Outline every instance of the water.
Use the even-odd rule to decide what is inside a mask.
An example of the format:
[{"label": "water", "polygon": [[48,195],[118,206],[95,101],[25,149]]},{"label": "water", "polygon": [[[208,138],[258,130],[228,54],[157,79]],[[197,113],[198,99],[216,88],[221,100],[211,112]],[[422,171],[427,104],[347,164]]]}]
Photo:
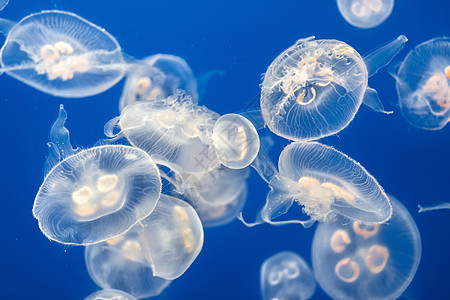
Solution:
[{"label": "water", "polygon": [[[108,30],[119,42],[127,54],[139,58],[158,53],[169,53],[183,57],[197,75],[216,69],[224,70],[225,74],[211,79],[200,102],[221,114],[243,110],[258,96],[261,75],[276,56],[298,39],[314,35],[318,38],[332,38],[344,41],[363,54],[400,34],[406,35],[409,41],[396,59],[401,59],[417,44],[435,37],[448,35],[448,2],[444,0],[426,1],[396,1],[390,17],[378,27],[365,30],[352,27],[340,15],[335,2],[330,0],[230,1],[223,3],[216,1],[104,1],[37,0],[28,2],[12,1],[1,13],[1,17],[17,21],[29,14],[46,9],[57,9],[71,11]],[[47,240],[41,233],[31,213],[34,197],[42,181],[43,164],[47,151],[48,131],[57,114],[60,102],[64,104],[69,116],[67,124],[74,145],[87,148],[103,137],[103,124],[118,114],[118,107],[123,81],[105,93],[84,99],[63,99],[46,95],[3,74],[0,78],[0,110],[2,142],[1,170],[2,204],[0,223],[3,235],[0,264],[2,270],[0,292],[1,299],[81,299],[99,288],[89,278],[85,267],[82,247],[68,247]],[[430,205],[448,201],[450,126],[436,132],[422,131],[409,126],[399,113],[394,79],[383,69],[368,81],[376,89],[386,108],[396,111],[393,115],[376,114],[362,107],[350,125],[336,136],[325,138],[322,142],[335,147],[361,163],[387,191],[403,202],[413,216],[421,233],[423,250],[421,263],[414,279],[403,296],[408,299],[440,299],[449,297],[448,284],[450,261],[448,254],[450,247],[449,210],[417,214],[417,204]],[[310,264],[311,242],[315,227],[306,230],[300,226],[273,227],[266,225],[248,229],[236,221],[229,225],[205,230],[205,242],[201,254],[185,274],[174,282],[159,298],[164,299],[256,299],[260,297],[259,267],[266,258],[280,251],[290,250],[299,253]],[[249,181],[249,195],[245,212],[252,218],[264,201],[267,187],[252,171]],[[270,154],[275,159],[288,142],[280,138],[274,138],[276,143]],[[313,299],[327,299],[326,295],[318,288]]]}]

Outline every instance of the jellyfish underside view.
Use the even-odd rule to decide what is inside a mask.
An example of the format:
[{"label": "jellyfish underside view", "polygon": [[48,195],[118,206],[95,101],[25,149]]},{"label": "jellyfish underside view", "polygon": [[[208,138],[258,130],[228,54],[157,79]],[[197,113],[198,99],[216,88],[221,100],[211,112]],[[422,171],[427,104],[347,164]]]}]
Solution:
[{"label": "jellyfish underside view", "polygon": [[338,8],[341,14],[347,22],[356,27],[363,28],[372,28],[377,26],[384,22],[390,15],[392,11],[394,3],[394,0],[337,0]]},{"label": "jellyfish underside view", "polygon": [[127,293],[120,290],[114,289],[105,289],[103,290],[97,291],[84,298],[84,300],[137,300],[135,297]]}]

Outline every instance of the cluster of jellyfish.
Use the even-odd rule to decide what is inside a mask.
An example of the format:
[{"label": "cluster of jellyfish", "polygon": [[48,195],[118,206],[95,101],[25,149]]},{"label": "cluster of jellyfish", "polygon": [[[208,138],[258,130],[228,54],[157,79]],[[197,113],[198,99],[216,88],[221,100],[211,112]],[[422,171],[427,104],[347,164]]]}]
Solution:
[{"label": "cluster of jellyfish", "polygon": [[[46,175],[34,201],[33,213],[43,234],[49,239],[63,244],[85,246],[85,261],[90,277],[102,289],[85,299],[140,299],[158,295],[193,264],[202,250],[205,228],[224,225],[238,219],[249,228],[265,222],[277,226],[296,223],[306,228],[319,221],[312,245],[312,269],[298,254],[286,251],[274,255],[262,263],[260,274],[262,299],[309,299],[313,294],[317,284],[334,299],[394,299],[400,296],[414,277],[421,257],[420,235],[413,219],[401,202],[388,195],[373,176],[359,163],[345,154],[315,140],[335,134],[349,125],[362,104],[377,112],[389,114],[384,108],[375,89],[368,86],[369,78],[392,61],[408,40],[403,34],[363,56],[343,41],[310,37],[299,40],[276,57],[262,79],[260,109],[250,117],[244,113],[219,114],[198,103],[199,94],[196,80],[188,64],[181,58],[167,54],[156,54],[141,60],[125,57],[117,41],[107,31],[72,13],[60,11],[45,11],[27,16],[18,23],[2,19],[0,25],[7,38],[0,52],[1,71],[45,93],[60,97],[81,98],[98,94],[110,88],[125,76],[126,80],[119,104],[120,115],[105,124],[105,137],[90,149],[73,148],[66,125],[67,114],[62,105],[49,133],[49,154],[45,163]],[[391,72],[396,81],[401,112],[412,125],[424,129],[436,130],[445,126],[450,117],[450,38],[437,38],[419,45],[407,55],[403,62],[391,65]],[[247,194],[246,180],[252,167],[271,189],[254,223],[245,221],[243,215]],[[345,17],[350,12],[360,18],[370,15],[371,24],[382,22],[392,10],[393,1],[337,1]],[[260,122],[274,134],[292,141],[280,154],[277,167],[272,161],[258,135]],[[303,217],[279,219],[294,205],[301,205]],[[367,23],[356,26],[371,27]]]}]

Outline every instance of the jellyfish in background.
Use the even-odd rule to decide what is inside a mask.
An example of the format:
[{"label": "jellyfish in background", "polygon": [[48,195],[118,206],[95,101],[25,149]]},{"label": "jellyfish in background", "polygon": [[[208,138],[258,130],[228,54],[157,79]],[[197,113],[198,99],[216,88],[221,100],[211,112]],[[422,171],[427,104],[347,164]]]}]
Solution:
[{"label": "jellyfish in background", "polygon": [[174,94],[178,89],[182,90],[191,97],[194,103],[198,102],[197,82],[189,65],[180,57],[168,54],[158,54],[147,57],[138,63],[133,64],[130,68],[121,98],[119,102],[119,110],[122,111],[124,107],[136,101],[164,99]]},{"label": "jellyfish in background", "polygon": [[376,91],[368,87],[368,78],[376,73],[378,69],[387,65],[390,61],[403,47],[408,39],[402,35],[375,50],[363,57],[349,45],[337,40],[315,40],[314,37],[298,40],[296,44],[287,49],[272,62],[264,76],[263,82],[261,86],[261,108],[264,121],[272,132],[287,139],[298,141],[309,141],[332,135],[342,130],[351,122],[362,103],[379,112],[385,112]]},{"label": "jellyfish in background", "polygon": [[312,244],[312,264],[317,281],[325,292],[333,299],[397,299],[409,285],[413,278],[420,262],[421,254],[421,241],[419,232],[413,219],[404,206],[396,198],[390,197],[393,207],[393,215],[388,224],[370,225],[355,221],[341,220],[335,223],[321,224],[317,227]]},{"label": "jellyfish in background", "polygon": [[182,200],[162,194],[161,198],[152,214],[138,223],[127,233],[102,243],[88,246],[85,252],[85,259],[89,274],[96,283],[103,288],[116,288],[127,292],[138,298],[144,298],[159,295],[170,282],[183,274],[199,254],[203,244],[203,230],[200,220],[192,207]]},{"label": "jellyfish in background", "polygon": [[54,10],[31,14],[15,24],[2,19],[0,31],[7,34],[5,42],[0,52],[1,72],[5,72],[16,79],[45,93],[55,96],[71,98],[80,98],[98,94],[108,89],[118,82],[124,75],[126,68],[121,49],[115,38],[103,29],[88,21],[72,13]]},{"label": "jellyfish in background", "polygon": [[[179,173],[187,172],[192,173],[204,173],[212,170],[220,165],[213,143],[212,133],[214,125],[219,115],[205,107],[193,103],[190,97],[181,91],[165,99],[150,101],[139,101],[125,107],[120,116],[113,119],[105,125],[105,134],[109,137],[119,138],[123,136],[133,145],[145,151],[159,164],[166,166]],[[122,131],[116,135],[112,133],[117,124]]]},{"label": "jellyfish in background", "polygon": [[[306,227],[311,226],[315,221],[326,222],[334,222],[339,214],[350,219],[374,224],[386,222],[391,217],[392,208],[388,197],[373,176],[368,173],[360,164],[344,154],[331,147],[315,142],[302,143],[294,142],[287,146],[280,155],[278,164],[279,172],[273,170],[270,178],[264,178],[268,182],[271,189],[267,196],[266,203],[260,212],[255,223],[246,223],[240,214],[239,218],[246,226],[254,226],[265,222],[275,225],[298,223]],[[309,216],[308,220],[295,220],[274,221],[272,220],[284,214],[290,209],[294,202],[302,206],[303,212]],[[269,169],[275,169],[268,161],[260,162],[259,172],[264,177],[264,166]]]},{"label": "jellyfish in background", "polygon": [[38,220],[41,231],[50,239],[64,244],[87,245],[97,243],[121,235],[127,231],[137,222],[149,215],[155,207],[161,192],[161,181],[159,171],[152,159],[143,151],[129,146],[113,145],[96,147],[85,150],[74,150],[70,144],[69,133],[64,126],[67,115],[61,104],[59,115],[50,132],[50,144],[51,153],[47,162],[51,168],[44,180],[36,196],[33,208],[33,215]]},{"label": "jellyfish in background", "polygon": [[120,290],[112,289],[105,289],[93,293],[88,296],[83,300],[138,300],[135,297],[127,293]]},{"label": "jellyfish in background", "polygon": [[280,300],[299,299],[299,300],[308,299],[314,294],[316,283],[313,275],[309,267],[302,257],[290,251],[284,251],[274,255],[265,260],[261,267],[260,275],[261,289],[262,296],[264,300],[272,300],[276,299]]},{"label": "jellyfish in background", "polygon": [[443,128],[450,120],[450,38],[446,37],[435,38],[418,45],[408,53],[403,62],[396,64],[391,71],[391,75],[396,79],[396,86],[401,112],[405,119],[413,126],[420,129],[431,130],[438,130]]},{"label": "jellyfish in background", "polygon": [[338,8],[341,14],[347,22],[356,27],[367,29],[368,28],[372,28],[377,26],[384,22],[390,15],[392,11],[394,4],[394,0],[337,0]]}]

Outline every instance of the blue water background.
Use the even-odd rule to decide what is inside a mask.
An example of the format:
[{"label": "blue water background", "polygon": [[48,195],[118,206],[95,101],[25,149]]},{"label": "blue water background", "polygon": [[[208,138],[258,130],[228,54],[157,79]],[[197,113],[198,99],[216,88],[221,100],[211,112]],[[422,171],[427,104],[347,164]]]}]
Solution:
[{"label": "blue water background", "polygon": [[[47,9],[57,9],[71,11],[102,27],[115,36],[127,54],[139,58],[158,53],[169,53],[183,57],[198,75],[213,70],[222,69],[226,74],[211,79],[200,102],[221,114],[243,110],[259,95],[261,75],[276,56],[300,38],[311,36],[341,40],[351,45],[362,54],[401,34],[407,35],[409,42],[396,59],[401,59],[416,45],[431,38],[448,35],[450,6],[448,0],[418,0],[396,1],[392,14],[383,24],[373,29],[359,29],[351,26],[342,18],[334,0],[211,1],[131,0],[124,1],[74,0],[11,0],[0,16],[17,21],[29,14]],[[123,81],[102,94],[84,99],[64,99],[46,95],[4,74],[0,79],[1,183],[0,238],[0,299],[82,299],[99,288],[89,277],[84,264],[83,247],[70,247],[46,240],[31,212],[35,195],[43,179],[43,166],[47,150],[48,129],[57,115],[59,103],[64,104],[69,116],[67,124],[74,145],[87,148],[103,137],[103,124],[117,115]],[[423,255],[416,276],[403,296],[408,299],[445,299],[450,297],[450,210],[417,214],[417,204],[431,205],[450,200],[450,126],[436,132],[422,131],[409,126],[399,112],[393,78],[384,69],[370,79],[369,84],[376,89],[387,108],[396,111],[392,116],[377,114],[362,107],[351,124],[337,135],[321,141],[337,148],[361,163],[379,182],[387,192],[398,198],[409,210],[416,221],[422,237]],[[205,230],[205,240],[202,252],[184,275],[173,283],[158,299],[260,299],[259,272],[261,263],[268,257],[280,251],[289,250],[299,253],[310,264],[311,242],[315,227],[308,229],[297,226],[273,227],[266,225],[249,229],[237,221],[228,225]],[[249,191],[245,213],[250,218],[254,217],[259,207],[264,203],[267,186],[253,171],[248,181]],[[275,145],[271,152],[274,161],[288,141],[274,137]],[[314,299],[327,299],[326,294],[317,287]]]}]

